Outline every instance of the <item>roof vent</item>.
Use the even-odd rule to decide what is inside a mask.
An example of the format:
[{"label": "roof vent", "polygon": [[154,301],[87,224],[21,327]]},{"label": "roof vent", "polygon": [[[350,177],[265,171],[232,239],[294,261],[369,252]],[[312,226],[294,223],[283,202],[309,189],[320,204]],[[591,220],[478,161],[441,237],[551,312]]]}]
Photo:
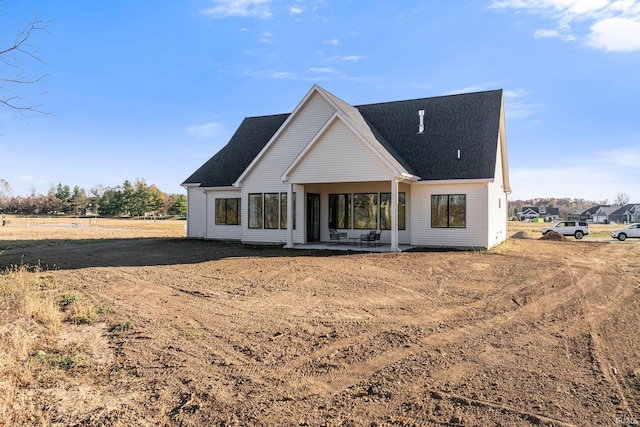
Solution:
[{"label": "roof vent", "polygon": [[425,112],[424,110],[420,110],[418,111],[419,119],[419,129],[418,133],[420,134],[424,132],[424,116]]},{"label": "roof vent", "polygon": [[461,151],[459,148],[457,151],[457,159],[460,159],[461,157]]}]

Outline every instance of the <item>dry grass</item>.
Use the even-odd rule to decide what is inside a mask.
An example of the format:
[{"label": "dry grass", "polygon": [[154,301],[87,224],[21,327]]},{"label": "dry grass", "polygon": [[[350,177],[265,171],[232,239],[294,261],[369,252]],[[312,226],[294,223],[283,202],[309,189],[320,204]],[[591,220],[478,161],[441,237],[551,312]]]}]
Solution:
[{"label": "dry grass", "polygon": [[55,347],[56,338],[64,318],[55,299],[56,286],[51,276],[46,275],[37,268],[28,269],[25,265],[6,270],[0,274],[0,349],[0,395],[5,396],[0,401],[0,425],[12,425],[37,424],[45,419],[45,415],[34,407],[34,401],[26,396],[22,391],[36,380],[37,372],[33,357],[39,351],[50,350]]},{"label": "dry grass", "polygon": [[70,240],[93,239],[108,239],[185,237],[186,233],[185,226],[187,221],[169,219],[165,220],[123,219],[100,218],[96,219],[86,218],[58,217],[22,217],[7,215],[10,224],[5,227],[0,227],[0,240],[40,240],[55,239]]},{"label": "dry grass", "polygon": [[99,316],[108,310],[97,307],[79,297],[63,293],[64,289],[58,285],[54,276],[46,274],[37,267],[22,266],[11,267],[0,274],[0,367],[0,426],[25,425],[47,425],[49,421],[45,406],[39,405],[38,396],[33,394],[33,390],[48,384],[54,384],[72,374],[76,368],[82,365],[84,356],[82,345],[61,344],[60,334],[65,322],[76,324],[90,324],[99,320]]}]

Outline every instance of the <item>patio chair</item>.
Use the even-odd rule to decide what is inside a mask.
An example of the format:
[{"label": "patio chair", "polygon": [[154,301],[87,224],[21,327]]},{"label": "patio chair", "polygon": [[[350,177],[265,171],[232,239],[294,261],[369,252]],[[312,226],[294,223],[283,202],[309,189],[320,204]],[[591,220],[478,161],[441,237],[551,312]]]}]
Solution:
[{"label": "patio chair", "polygon": [[338,232],[334,229],[329,229],[330,239],[330,244],[340,244],[342,241],[345,245],[347,242],[347,236],[348,236],[346,232]]},{"label": "patio chair", "polygon": [[380,244],[380,238],[381,232],[378,232],[374,230],[368,233],[364,234],[361,234],[360,239],[361,247],[365,242],[367,247],[372,246],[379,246]]}]

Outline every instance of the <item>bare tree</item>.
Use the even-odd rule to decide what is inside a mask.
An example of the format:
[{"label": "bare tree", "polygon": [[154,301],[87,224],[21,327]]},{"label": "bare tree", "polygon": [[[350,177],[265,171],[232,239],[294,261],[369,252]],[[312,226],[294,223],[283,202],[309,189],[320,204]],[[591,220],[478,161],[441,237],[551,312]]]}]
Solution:
[{"label": "bare tree", "polygon": [[40,19],[35,13],[27,25],[16,30],[15,38],[10,41],[0,40],[0,104],[24,116],[29,116],[48,113],[41,109],[42,104],[31,102],[24,94],[24,85],[31,85],[41,82],[48,74],[33,76],[26,72],[24,64],[29,61],[44,64],[44,62],[38,55],[37,49],[32,40],[36,32],[46,32],[48,22]]},{"label": "bare tree", "polygon": [[616,199],[615,204],[619,206],[623,206],[629,203],[629,195],[625,193],[617,193],[616,195]]},{"label": "bare tree", "polygon": [[9,182],[4,179],[0,179],[0,210],[5,209],[8,205],[13,193]]}]

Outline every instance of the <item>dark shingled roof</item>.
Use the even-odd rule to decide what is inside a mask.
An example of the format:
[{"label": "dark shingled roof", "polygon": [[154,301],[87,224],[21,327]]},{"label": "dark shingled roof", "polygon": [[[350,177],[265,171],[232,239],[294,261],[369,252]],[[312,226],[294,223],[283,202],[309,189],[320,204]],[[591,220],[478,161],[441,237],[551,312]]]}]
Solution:
[{"label": "dark shingled roof", "polygon": [[282,125],[290,114],[277,115],[245,118],[228,143],[182,183],[184,184],[194,184],[199,183],[201,187],[214,187],[231,186]]},{"label": "dark shingled roof", "polygon": [[[378,140],[408,171],[424,180],[477,179],[494,179],[502,97],[502,90],[490,91],[356,106]],[[186,180],[183,184],[200,183],[202,187],[229,186],[237,179],[284,122],[289,114],[248,118],[243,121],[229,143]],[[418,133],[419,110],[425,110],[424,122],[425,128],[423,133]],[[460,149],[460,160],[456,157]]]},{"label": "dark shingled roof", "polygon": [[[424,180],[475,179],[487,179],[494,178],[502,93],[501,89],[495,91],[437,97],[395,102],[364,105],[356,107],[371,126],[375,128],[395,150],[404,162],[408,163],[413,173]],[[425,128],[422,134],[418,134],[419,110],[425,110],[424,124]],[[457,158],[457,150],[460,150],[460,159]]]}]

